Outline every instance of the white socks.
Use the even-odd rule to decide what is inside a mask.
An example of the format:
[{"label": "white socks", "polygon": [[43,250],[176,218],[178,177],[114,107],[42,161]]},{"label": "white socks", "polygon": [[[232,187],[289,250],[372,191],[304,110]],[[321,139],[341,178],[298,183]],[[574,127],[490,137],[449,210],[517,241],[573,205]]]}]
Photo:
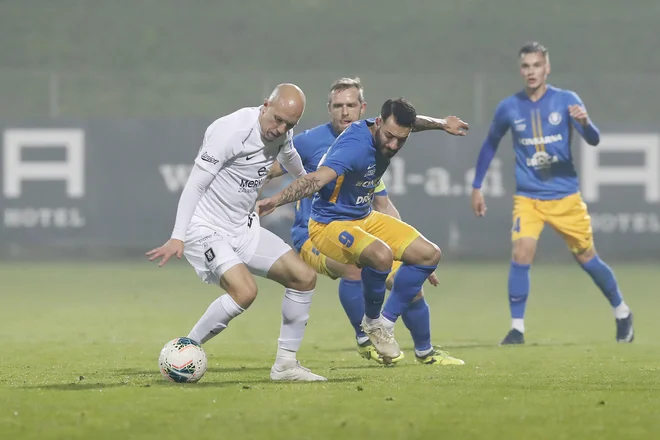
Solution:
[{"label": "white socks", "polygon": [[614,314],[616,319],[623,319],[628,317],[630,313],[630,310],[628,306],[622,301],[618,306],[614,308]]},{"label": "white socks", "polygon": [[[288,368],[296,364],[296,354],[300,347],[309,317],[313,291],[299,291],[287,288],[282,303],[282,322],[275,365],[284,368]],[[224,294],[214,301],[189,333],[188,337],[203,344],[225,329],[230,321],[244,311],[228,294]]]},{"label": "white socks", "polygon": [[516,318],[512,319],[512,329],[515,329],[522,333],[526,332],[525,331],[524,323],[524,319],[514,319]]},{"label": "white socks", "polygon": [[275,364],[276,367],[287,367],[296,363],[296,354],[300,347],[309,317],[309,313],[314,290],[308,291],[299,291],[287,288],[282,303],[282,321],[277,353]]},{"label": "white socks", "polygon": [[[624,319],[628,317],[630,313],[630,309],[625,302],[621,302],[621,304],[613,309],[614,313],[616,319]],[[519,331],[523,334],[525,332],[524,319],[512,319],[512,324],[511,328]]]},{"label": "white socks", "polygon": [[231,297],[229,294],[224,294],[214,301],[189,333],[188,337],[202,344],[209,340],[225,329],[230,321],[244,311]]}]

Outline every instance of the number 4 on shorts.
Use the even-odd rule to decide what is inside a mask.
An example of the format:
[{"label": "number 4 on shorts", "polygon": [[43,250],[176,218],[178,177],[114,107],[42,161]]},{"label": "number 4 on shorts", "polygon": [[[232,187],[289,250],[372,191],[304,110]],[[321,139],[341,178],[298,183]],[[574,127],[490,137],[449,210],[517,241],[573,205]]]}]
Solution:
[{"label": "number 4 on shorts", "polygon": [[520,217],[516,217],[514,220],[512,230],[514,232],[520,232]]}]

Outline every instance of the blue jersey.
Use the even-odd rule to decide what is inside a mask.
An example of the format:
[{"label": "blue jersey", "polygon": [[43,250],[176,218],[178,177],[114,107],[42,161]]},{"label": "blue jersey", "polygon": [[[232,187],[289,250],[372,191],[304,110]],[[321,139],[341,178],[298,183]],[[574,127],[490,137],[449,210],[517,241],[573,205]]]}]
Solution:
[{"label": "blue jersey", "polygon": [[[501,101],[497,107],[493,121],[483,149],[492,148],[493,154],[503,136],[511,129],[516,160],[516,194],[543,200],[563,198],[579,191],[579,183],[571,151],[571,142],[574,128],[592,145],[597,144],[599,139],[598,129],[590,122],[588,127],[583,127],[569,115],[569,105],[584,105],[578,95],[571,91],[548,86],[544,95],[536,102],[531,101],[524,90]],[[478,162],[477,175],[482,170]],[[480,182],[475,187],[480,187]]]},{"label": "blue jersey", "polygon": [[[310,173],[317,169],[320,161],[337,137],[330,122],[305,131],[295,136],[293,140],[293,143],[301,158],[305,170]],[[295,203],[295,219],[291,229],[291,234],[293,242],[294,248],[299,252],[304,243],[309,239],[308,226],[308,222],[311,215],[311,208],[312,202],[310,198],[305,198]],[[378,195],[388,195],[385,188],[375,193]]]},{"label": "blue jersey", "polygon": [[[336,138],[332,125],[329,123],[305,131],[295,136],[293,140],[293,143],[301,158],[305,170],[310,173],[316,170],[320,161]],[[309,239],[308,228],[308,221],[311,214],[311,199],[305,198],[295,203],[295,219],[291,229],[291,234],[294,246],[298,252],[304,243]]]},{"label": "blue jersey", "polygon": [[370,214],[374,192],[389,164],[389,158],[379,153],[375,145],[375,141],[369,127],[374,124],[373,118],[353,123],[340,135],[330,147],[319,165],[328,167],[334,170],[338,175],[337,179],[320,189],[313,199],[311,210],[311,218],[317,222],[326,224],[336,220],[355,220],[363,218]]}]

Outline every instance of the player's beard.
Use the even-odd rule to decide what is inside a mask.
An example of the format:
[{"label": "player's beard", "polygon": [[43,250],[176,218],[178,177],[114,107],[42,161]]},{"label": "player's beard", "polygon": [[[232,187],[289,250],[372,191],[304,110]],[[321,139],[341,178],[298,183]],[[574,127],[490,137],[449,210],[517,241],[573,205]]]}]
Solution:
[{"label": "player's beard", "polygon": [[382,147],[382,143],[380,140],[380,128],[376,130],[374,137],[374,143],[377,150],[381,155],[389,159],[390,159],[395,156],[398,151],[391,151]]}]

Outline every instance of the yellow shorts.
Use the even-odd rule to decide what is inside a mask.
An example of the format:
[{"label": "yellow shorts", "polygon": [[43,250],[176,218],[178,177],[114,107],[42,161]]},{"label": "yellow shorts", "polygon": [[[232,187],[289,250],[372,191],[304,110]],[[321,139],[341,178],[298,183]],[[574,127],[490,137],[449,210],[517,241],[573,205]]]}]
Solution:
[{"label": "yellow shorts", "polygon": [[324,275],[332,279],[338,278],[327,269],[327,257],[318,251],[309,238],[302,246],[299,254],[302,260],[312,268],[319,274]]},{"label": "yellow shorts", "polygon": [[328,224],[319,223],[311,219],[308,225],[310,238],[315,248],[328,257],[345,264],[357,264],[364,249],[376,240],[381,240],[389,246],[393,253],[394,260],[399,261],[408,246],[421,235],[415,228],[395,218],[373,210],[367,217],[359,220],[333,221]]},{"label": "yellow shorts", "polygon": [[577,254],[593,248],[593,234],[590,217],[586,206],[579,192],[561,199],[553,200],[540,200],[518,195],[514,195],[512,241],[525,237],[538,239],[546,222],[563,237],[571,251]]},{"label": "yellow shorts", "polygon": [[[312,268],[319,274],[324,275],[334,280],[339,278],[329,270],[327,266],[327,257],[316,249],[309,238],[302,246],[299,254],[302,260]],[[400,261],[394,261],[392,267],[390,274],[388,275],[387,282],[391,284],[397,271],[402,264]]]},{"label": "yellow shorts", "polygon": [[[307,240],[302,246],[299,254],[302,260],[312,268],[319,274],[324,275],[334,280],[339,278],[329,270],[327,266],[327,257],[318,251],[314,246],[311,240]],[[400,261],[394,261],[392,267],[391,271],[387,279],[387,283],[392,283],[397,271],[403,263]]]}]

